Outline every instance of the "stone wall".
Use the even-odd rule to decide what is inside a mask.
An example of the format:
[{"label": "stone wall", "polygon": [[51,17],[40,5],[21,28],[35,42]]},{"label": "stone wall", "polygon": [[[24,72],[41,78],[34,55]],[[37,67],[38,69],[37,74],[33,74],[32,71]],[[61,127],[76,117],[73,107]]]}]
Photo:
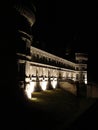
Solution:
[{"label": "stone wall", "polygon": [[60,88],[61,88],[75,95],[77,95],[77,89],[75,84],[74,83],[70,83],[65,81],[61,82],[59,82],[59,84]]}]

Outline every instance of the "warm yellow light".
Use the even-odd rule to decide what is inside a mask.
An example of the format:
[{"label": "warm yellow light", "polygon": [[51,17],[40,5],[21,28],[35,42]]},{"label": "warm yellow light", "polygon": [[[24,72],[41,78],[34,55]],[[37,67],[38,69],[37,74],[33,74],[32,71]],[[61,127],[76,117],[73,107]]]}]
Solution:
[{"label": "warm yellow light", "polygon": [[36,82],[35,81],[31,81],[30,84],[30,86],[32,90],[32,92],[34,92],[36,84]]},{"label": "warm yellow light", "polygon": [[32,77],[32,80],[35,81],[36,81],[36,77]]},{"label": "warm yellow light", "polygon": [[30,84],[27,84],[26,87],[25,91],[28,98],[31,98],[31,95]]},{"label": "warm yellow light", "polygon": [[40,85],[43,91],[45,91],[47,88],[47,84],[48,82],[44,80],[40,82]]},{"label": "warm yellow light", "polygon": [[87,84],[87,80],[85,80],[85,84]]},{"label": "warm yellow light", "polygon": [[57,85],[57,80],[53,80],[52,82],[51,80],[52,87],[55,89]]},{"label": "warm yellow light", "polygon": [[34,92],[34,87],[35,89],[36,82],[30,81],[30,83],[26,85],[26,89],[25,90],[28,98],[31,99],[32,92]]},{"label": "warm yellow light", "polygon": [[85,74],[85,84],[87,84],[87,74]]},{"label": "warm yellow light", "polygon": [[25,78],[26,83],[27,82],[30,82],[30,78],[28,77],[29,78]]},{"label": "warm yellow light", "polygon": [[32,98],[31,99],[31,100],[36,101],[38,99],[34,97]]}]

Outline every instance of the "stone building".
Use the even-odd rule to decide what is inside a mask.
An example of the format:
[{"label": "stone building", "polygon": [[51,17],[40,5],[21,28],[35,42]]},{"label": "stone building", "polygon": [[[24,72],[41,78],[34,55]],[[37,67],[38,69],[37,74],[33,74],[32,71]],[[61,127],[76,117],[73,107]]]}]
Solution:
[{"label": "stone building", "polygon": [[87,59],[88,59],[86,54],[78,53],[75,54],[76,60],[76,62],[72,62],[62,58],[49,53],[43,50],[36,48],[33,46],[30,45],[33,43],[33,37],[31,31],[31,29],[36,20],[35,17],[36,8],[35,7],[32,3],[28,2],[28,4],[24,2],[23,3],[19,2],[16,2],[13,7],[17,18],[16,32],[17,38],[16,52],[17,72],[17,81],[20,87],[22,87],[25,92],[26,92],[28,97],[31,98],[31,93],[34,91],[47,90],[45,89],[56,88],[57,86],[59,81],[65,81],[67,80],[76,82],[76,81],[87,84]]}]

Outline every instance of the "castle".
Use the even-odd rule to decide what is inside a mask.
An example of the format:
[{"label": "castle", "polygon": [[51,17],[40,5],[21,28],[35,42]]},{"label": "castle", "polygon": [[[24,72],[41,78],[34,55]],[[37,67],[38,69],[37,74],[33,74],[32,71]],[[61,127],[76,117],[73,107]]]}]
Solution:
[{"label": "castle", "polygon": [[33,43],[33,37],[31,31],[31,29],[36,20],[35,15],[35,10],[36,12],[35,6],[31,3],[29,3],[29,6],[25,3],[20,4],[22,3],[17,2],[13,7],[17,17],[17,40],[16,53],[17,59],[16,57],[17,67],[17,81],[20,87],[22,87],[24,91],[27,94],[28,98],[31,98],[31,93],[35,91],[45,90],[50,88],[54,89],[58,86],[58,82],[61,81],[66,81],[66,80],[87,84],[87,63],[88,57],[87,59],[87,54],[79,53],[75,53],[75,62],[72,62],[68,60],[62,58],[49,53],[43,50],[36,48],[30,45]]}]

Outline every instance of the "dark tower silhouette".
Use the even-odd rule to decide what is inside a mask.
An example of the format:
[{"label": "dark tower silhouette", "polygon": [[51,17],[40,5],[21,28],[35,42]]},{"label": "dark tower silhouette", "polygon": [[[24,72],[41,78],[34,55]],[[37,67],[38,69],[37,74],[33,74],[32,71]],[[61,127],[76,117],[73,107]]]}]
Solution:
[{"label": "dark tower silhouette", "polygon": [[25,70],[27,66],[26,65],[26,61],[30,61],[31,59],[30,48],[33,41],[32,28],[32,27],[35,22],[35,15],[36,9],[33,3],[31,2],[33,1],[17,0],[13,3],[12,10],[13,8],[13,12],[15,19],[15,34],[16,40],[15,38],[16,47],[15,45],[16,49],[16,87],[17,85],[15,92],[16,90],[15,94],[16,92],[16,97],[20,98],[20,101],[22,98],[22,100],[24,99],[22,90],[25,89],[25,78],[27,78],[31,75],[28,75],[28,73],[25,73]]}]

